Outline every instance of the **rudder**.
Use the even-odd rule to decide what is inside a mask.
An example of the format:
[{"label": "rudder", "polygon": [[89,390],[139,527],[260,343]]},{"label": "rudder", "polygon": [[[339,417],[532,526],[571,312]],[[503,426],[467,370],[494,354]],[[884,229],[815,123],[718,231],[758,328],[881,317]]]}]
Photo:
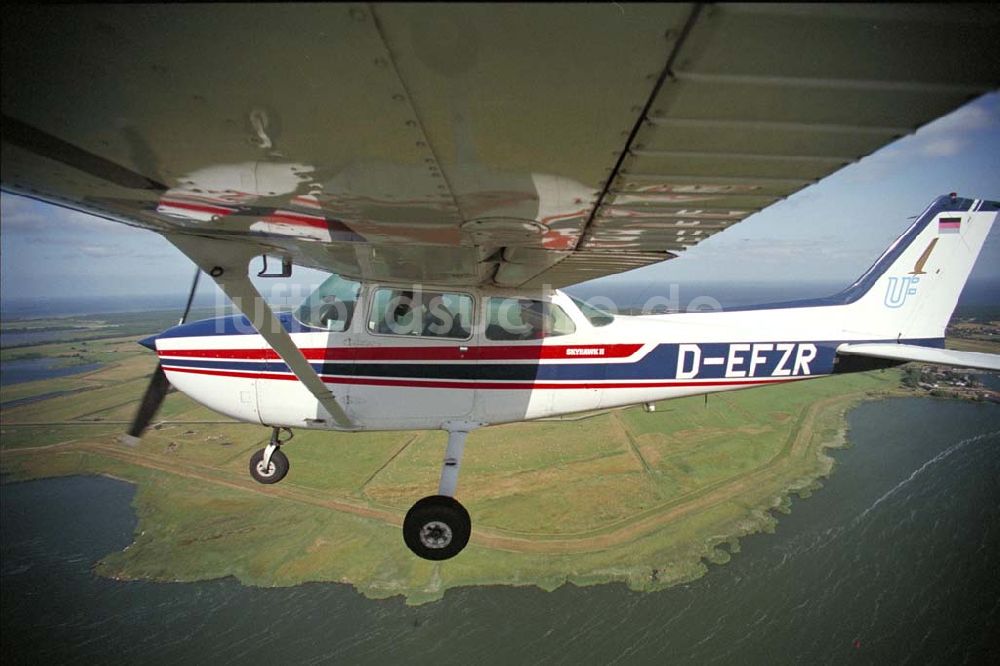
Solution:
[{"label": "rudder", "polygon": [[849,328],[862,330],[871,339],[890,339],[941,344],[947,324],[1000,208],[998,202],[959,198],[953,195],[938,197],[854,285],[844,291],[845,304],[850,303]]}]

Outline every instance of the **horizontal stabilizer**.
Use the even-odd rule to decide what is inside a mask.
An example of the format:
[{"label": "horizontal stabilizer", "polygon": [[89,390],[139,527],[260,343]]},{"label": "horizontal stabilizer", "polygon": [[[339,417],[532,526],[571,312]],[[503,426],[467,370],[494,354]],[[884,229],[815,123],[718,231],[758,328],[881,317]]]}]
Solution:
[{"label": "horizontal stabilizer", "polygon": [[883,343],[863,343],[859,344],[844,344],[837,349],[838,354],[863,356],[906,361],[913,361],[994,371],[1000,371],[1000,355],[987,353],[959,351],[903,344]]}]

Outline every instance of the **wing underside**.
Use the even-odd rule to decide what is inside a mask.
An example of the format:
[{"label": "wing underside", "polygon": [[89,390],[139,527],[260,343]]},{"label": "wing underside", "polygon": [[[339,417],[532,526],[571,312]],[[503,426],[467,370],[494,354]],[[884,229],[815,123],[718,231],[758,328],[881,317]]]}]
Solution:
[{"label": "wing underside", "polygon": [[225,239],[292,258],[296,263],[363,279],[522,287],[559,286],[663,261],[994,87],[999,83],[998,13],[991,7],[824,5],[392,5],[17,7],[3,23],[3,188],[162,233]]}]

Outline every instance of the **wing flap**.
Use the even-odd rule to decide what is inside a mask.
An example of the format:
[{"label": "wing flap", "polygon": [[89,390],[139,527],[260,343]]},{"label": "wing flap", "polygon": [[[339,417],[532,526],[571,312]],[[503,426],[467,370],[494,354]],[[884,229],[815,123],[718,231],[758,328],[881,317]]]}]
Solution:
[{"label": "wing flap", "polygon": [[994,371],[1000,371],[1000,355],[994,354],[923,347],[915,345],[883,343],[842,344],[837,350],[838,354],[863,356],[905,361],[912,361]]}]

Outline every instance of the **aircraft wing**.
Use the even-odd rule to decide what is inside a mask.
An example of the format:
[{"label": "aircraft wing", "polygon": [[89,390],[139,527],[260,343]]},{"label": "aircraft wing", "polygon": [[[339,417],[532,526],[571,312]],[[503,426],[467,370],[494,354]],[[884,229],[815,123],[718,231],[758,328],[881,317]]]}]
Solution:
[{"label": "aircraft wing", "polygon": [[985,370],[1000,371],[1000,355],[988,353],[962,351],[925,347],[916,345],[884,343],[862,343],[860,344],[843,344],[837,350],[837,354],[855,355],[904,361],[912,361]]},{"label": "aircraft wing", "polygon": [[179,238],[204,238],[289,258],[299,264],[362,279],[520,287],[561,286],[662,261],[996,87],[1000,79],[999,13],[993,6],[603,4],[190,5],[17,7],[5,11],[2,49],[2,187],[15,192]]}]

